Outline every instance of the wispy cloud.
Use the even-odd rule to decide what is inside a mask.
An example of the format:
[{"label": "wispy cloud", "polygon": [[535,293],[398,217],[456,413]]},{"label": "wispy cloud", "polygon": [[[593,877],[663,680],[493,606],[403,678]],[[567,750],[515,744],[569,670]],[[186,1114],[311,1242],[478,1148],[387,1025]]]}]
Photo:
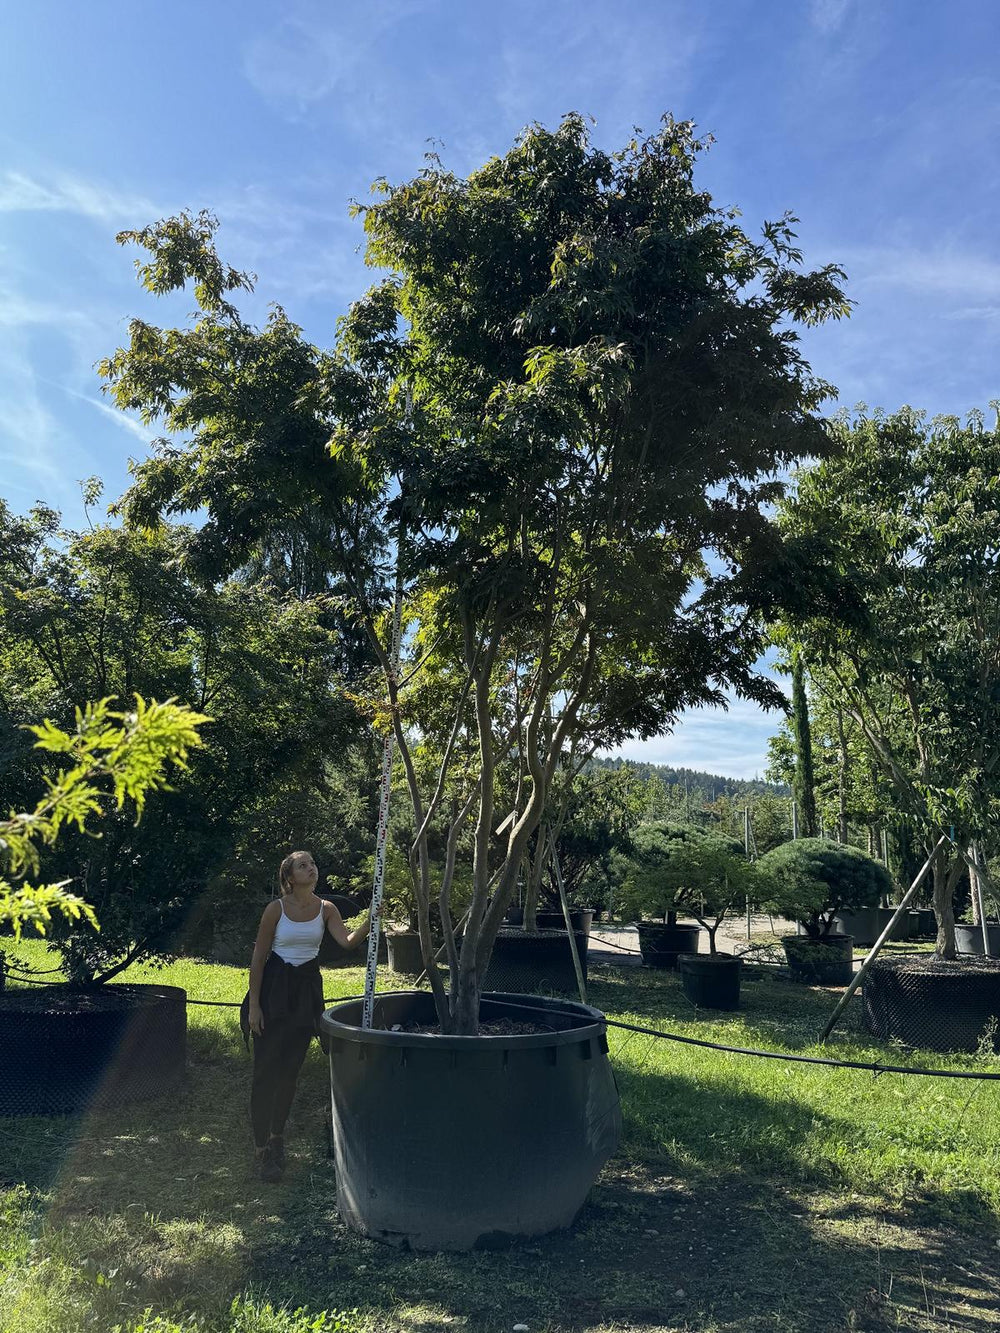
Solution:
[{"label": "wispy cloud", "polygon": [[932,249],[898,246],[881,246],[857,249],[841,248],[841,254],[855,288],[891,287],[902,291],[932,294],[937,297],[967,300],[971,297],[987,298],[1000,295],[1000,263],[982,252],[943,247]]},{"label": "wispy cloud", "polygon": [[0,213],[60,212],[75,214],[106,225],[141,220],[156,214],[156,206],[143,196],[113,189],[99,183],[66,174],[56,175],[46,182],[16,171],[7,171],[0,176]]},{"label": "wispy cloud", "polygon": [[250,83],[262,96],[302,113],[312,105],[349,86],[384,34],[402,20],[413,17],[426,7],[412,0],[383,0],[376,6],[356,6],[320,7],[299,5],[272,28],[248,41],[243,54],[243,72]]},{"label": "wispy cloud", "polygon": [[811,24],[824,34],[831,34],[838,30],[844,21],[850,6],[850,0],[810,0],[809,13]]},{"label": "wispy cloud", "polygon": [[86,403],[148,446],[157,433],[146,426],[138,419],[102,401],[98,398],[70,389],[65,386],[61,386],[66,393],[79,400]]}]

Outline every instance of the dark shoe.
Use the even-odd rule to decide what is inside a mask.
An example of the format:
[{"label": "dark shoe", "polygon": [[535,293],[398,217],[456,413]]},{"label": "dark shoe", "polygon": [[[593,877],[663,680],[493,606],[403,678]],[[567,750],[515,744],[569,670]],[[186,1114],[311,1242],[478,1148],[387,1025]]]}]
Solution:
[{"label": "dark shoe", "polygon": [[268,1146],[274,1161],[280,1171],[284,1171],[286,1164],[283,1136],[271,1135]]},{"label": "dark shoe", "polygon": [[270,1144],[255,1151],[255,1163],[260,1179],[266,1183],[276,1183],[282,1179],[283,1172],[276,1160]]}]

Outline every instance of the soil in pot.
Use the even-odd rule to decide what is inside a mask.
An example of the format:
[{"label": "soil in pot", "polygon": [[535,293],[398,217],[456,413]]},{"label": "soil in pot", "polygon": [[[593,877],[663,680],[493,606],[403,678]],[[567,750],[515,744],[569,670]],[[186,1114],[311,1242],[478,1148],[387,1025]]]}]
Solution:
[{"label": "soil in pot", "polygon": [[808,984],[823,985],[849,985],[853,975],[853,937],[849,935],[833,934],[815,940],[806,935],[789,935],[781,938],[792,978]]},{"label": "soil in pot", "polygon": [[877,958],[862,985],[865,1020],[869,1030],[883,1040],[895,1039],[911,1046],[945,1052],[978,1050],[984,1045],[1000,1053],[1000,959],[968,958],[948,961],[926,956]]},{"label": "soil in pot", "polygon": [[697,954],[701,928],[694,925],[670,925],[658,922],[638,922],[639,942],[643,965],[652,968],[676,969],[678,956],[683,953]]},{"label": "soil in pot", "polygon": [[420,1250],[463,1250],[494,1247],[518,1237],[537,1236],[572,1225],[601,1167],[618,1146],[621,1130],[620,1106],[608,1055],[603,1015],[586,1005],[519,994],[483,996],[481,1014],[485,1022],[549,1023],[549,1031],[464,1037],[391,1030],[396,1026],[435,1024],[432,996],[414,991],[376,996],[375,1029],[361,1029],[361,1001],[340,1003],[322,1016],[322,1029],[329,1043],[333,1139],[340,1219],[367,1236]]},{"label": "soil in pot", "polygon": [[62,984],[49,987],[7,989],[0,997],[0,1115],[80,1114],[91,1106],[154,1098],[174,1090],[184,1078],[186,1045],[186,992],[178,987],[150,985],[108,985],[81,991]]},{"label": "soil in pot", "polygon": [[739,1009],[742,959],[725,953],[710,954],[681,954],[678,958],[678,967],[683,991],[689,1000],[698,1007],[732,1011]]}]

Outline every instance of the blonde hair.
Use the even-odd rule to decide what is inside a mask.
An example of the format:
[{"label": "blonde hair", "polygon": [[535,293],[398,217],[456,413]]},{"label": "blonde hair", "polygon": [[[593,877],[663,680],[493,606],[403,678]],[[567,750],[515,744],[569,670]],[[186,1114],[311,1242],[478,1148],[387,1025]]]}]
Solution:
[{"label": "blonde hair", "polygon": [[286,896],[291,890],[290,876],[293,863],[296,857],[303,853],[300,851],[294,851],[284,858],[279,867],[278,874],[279,886],[282,896]]}]

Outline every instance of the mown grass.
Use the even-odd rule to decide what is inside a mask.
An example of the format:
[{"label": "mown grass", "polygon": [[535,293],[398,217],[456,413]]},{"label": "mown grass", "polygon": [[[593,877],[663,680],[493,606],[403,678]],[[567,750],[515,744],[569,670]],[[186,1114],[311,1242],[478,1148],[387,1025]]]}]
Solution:
[{"label": "mown grass", "polygon": [[[117,1108],[83,1118],[0,1121],[0,1331],[15,1333],[294,1333],[309,1329],[504,1330],[664,1328],[712,1333],[775,1329],[805,1333],[866,1329],[1000,1327],[1000,1084],[878,1075],[729,1056],[613,1029],[609,1036],[625,1114],[625,1140],[573,1231],[501,1253],[410,1255],[366,1241],[340,1226],[324,1136],[325,1066],[317,1048],[307,1060],[289,1134],[290,1167],[280,1187],[264,1187],[250,1174],[246,1103],[249,1069],[233,1010],[191,1007],[188,1086],[172,1100]],[[746,982],[743,1010],[713,1017],[690,1009],[673,975],[597,966],[590,999],[615,1018],[737,1045],[883,1061],[888,1052],[861,1031],[855,1006],[830,1048],[813,1045],[837,992],[800,988],[766,974]],[[246,985],[243,970],[183,960],[163,970],[135,968],[129,978],[183,985],[191,997],[238,1001]],[[996,1057],[944,1057],[892,1049],[892,1062],[1000,1072]],[[361,968],[327,973],[327,996],[358,994]],[[19,957],[45,966],[44,945],[19,947]]]}]

